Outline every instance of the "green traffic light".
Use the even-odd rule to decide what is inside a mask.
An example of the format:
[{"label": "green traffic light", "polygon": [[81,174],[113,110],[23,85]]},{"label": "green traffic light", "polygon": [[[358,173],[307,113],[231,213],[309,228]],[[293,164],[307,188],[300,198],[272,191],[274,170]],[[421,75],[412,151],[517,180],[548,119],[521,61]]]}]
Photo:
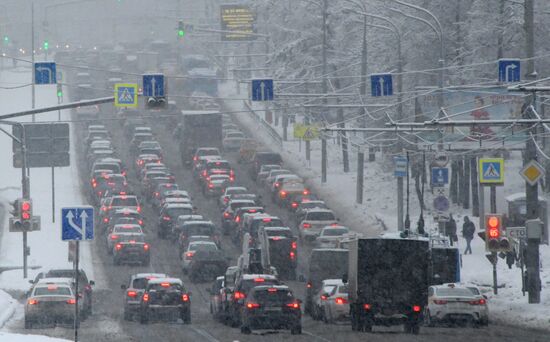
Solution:
[{"label": "green traffic light", "polygon": [[63,95],[61,91],[58,91],[57,93],[57,97],[62,97],[62,95]]},{"label": "green traffic light", "polygon": [[179,37],[183,37],[185,34],[184,30],[180,30],[182,29],[178,30],[178,35]]},{"label": "green traffic light", "polygon": [[3,39],[5,43],[8,43],[9,42],[9,38],[6,34]]},{"label": "green traffic light", "polygon": [[43,46],[44,50],[48,50],[49,48],[49,43],[48,41],[44,41]]}]

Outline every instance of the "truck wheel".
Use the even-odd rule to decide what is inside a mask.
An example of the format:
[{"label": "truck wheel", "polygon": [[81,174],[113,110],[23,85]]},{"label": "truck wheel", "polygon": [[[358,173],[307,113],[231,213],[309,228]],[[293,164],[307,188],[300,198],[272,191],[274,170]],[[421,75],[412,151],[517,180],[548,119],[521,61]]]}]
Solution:
[{"label": "truck wheel", "polygon": [[420,325],[417,323],[416,323],[411,326],[411,333],[415,335],[418,335],[420,331]]},{"label": "truck wheel", "polygon": [[242,325],[240,329],[242,334],[247,334],[245,335],[251,334],[251,329],[249,327]]},{"label": "truck wheel", "polygon": [[141,312],[140,315],[140,323],[143,324],[147,324],[149,321],[149,317],[147,316],[149,316],[147,312]]},{"label": "truck wheel", "polygon": [[31,323],[33,322],[29,319],[25,318],[24,324],[24,328],[27,329],[31,329],[33,324]]},{"label": "truck wheel", "polygon": [[301,325],[298,325],[291,328],[291,334],[293,335],[297,335],[302,334],[302,329]]}]

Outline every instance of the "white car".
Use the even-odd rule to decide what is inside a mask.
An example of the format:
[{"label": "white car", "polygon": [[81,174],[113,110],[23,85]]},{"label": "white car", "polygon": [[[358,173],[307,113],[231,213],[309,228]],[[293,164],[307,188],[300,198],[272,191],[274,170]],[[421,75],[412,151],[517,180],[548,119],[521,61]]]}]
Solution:
[{"label": "white car", "polygon": [[[348,286],[343,283],[341,279],[328,279],[323,281],[323,285],[321,288],[321,292],[317,301],[318,305],[319,314],[318,318],[323,320],[326,323],[333,323],[337,321],[349,321],[350,315],[350,310],[348,296]],[[331,291],[322,292],[329,289]]]},{"label": "white car", "polygon": [[438,323],[448,322],[452,323],[457,322],[463,322],[486,326],[489,322],[487,301],[486,297],[482,295],[478,288],[474,286],[451,283],[440,285],[430,286],[428,292],[428,304],[424,313],[424,321],[428,326],[432,326]]},{"label": "white car", "polygon": [[230,187],[226,187],[224,193],[219,199],[219,206],[224,209],[229,202],[232,194],[244,194],[249,193],[249,192],[246,187],[235,186],[235,187],[231,186]]},{"label": "white car", "polygon": [[183,273],[187,273],[190,264],[194,255],[197,250],[204,250],[208,251],[209,250],[213,251],[218,250],[217,246],[214,242],[208,241],[196,241],[189,243],[186,250],[183,254],[181,264]]},{"label": "white car", "polygon": [[317,248],[334,248],[338,245],[338,241],[349,234],[349,229],[344,226],[336,225],[338,226],[329,226],[325,227],[321,230],[320,235],[316,238],[315,243]]},{"label": "white car", "polygon": [[320,235],[321,231],[324,227],[333,225],[334,226],[338,225],[337,219],[332,211],[328,209],[312,209],[307,211],[305,215],[298,228],[299,236],[302,239],[310,240],[314,240]]}]

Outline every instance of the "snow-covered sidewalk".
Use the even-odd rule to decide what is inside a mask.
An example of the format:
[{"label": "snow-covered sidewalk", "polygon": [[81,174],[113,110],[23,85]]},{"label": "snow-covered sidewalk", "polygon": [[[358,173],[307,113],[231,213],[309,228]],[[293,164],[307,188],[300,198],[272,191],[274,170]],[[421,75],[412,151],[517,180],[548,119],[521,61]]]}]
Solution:
[{"label": "snow-covered sidewalk", "polygon": [[[340,216],[341,221],[352,229],[367,236],[375,236],[385,232],[395,232],[397,228],[397,211],[396,180],[393,174],[393,162],[379,157],[376,162],[366,162],[364,173],[364,204],[356,204],[356,153],[350,152],[350,173],[344,173],[342,169],[342,154],[340,146],[328,142],[327,183],[321,183],[321,145],[319,141],[311,141],[311,162],[305,159],[304,147],[299,141],[291,140],[283,143],[282,149],[278,149],[288,166],[305,179],[309,186],[327,202]],[[550,260],[550,247],[541,244],[541,271],[542,291],[540,304],[527,304],[527,297],[522,297],[521,286],[521,274],[519,268],[508,269],[504,260],[500,259],[497,266],[499,286],[499,295],[492,295],[492,266],[485,257],[485,244],[477,235],[472,243],[473,255],[462,255],[463,265],[461,270],[462,282],[477,284],[489,298],[489,304],[492,320],[505,323],[544,329],[549,329],[550,315],[550,270],[545,269],[545,260]],[[524,182],[518,174],[521,167],[521,155],[514,154],[511,160],[507,160],[505,171],[506,186],[497,189],[498,209],[502,212],[508,211],[504,206],[504,197],[511,194],[524,191]],[[272,147],[277,145],[250,114],[242,101],[226,101],[227,107],[234,112],[243,112],[234,116],[251,131],[257,139]],[[451,209],[456,221],[459,233],[459,247],[463,252],[464,242],[460,234],[464,216],[471,216],[470,210],[466,211],[454,205]],[[414,186],[411,181],[411,197],[410,208],[411,226],[415,228],[420,210],[419,204],[414,193]],[[228,82],[220,86],[221,96],[225,98],[241,97],[237,93],[235,84]],[[424,216],[427,229],[435,229],[437,225],[427,211]],[[429,191],[426,191],[426,205],[430,206],[433,199]],[[244,86],[239,93],[246,94],[247,90]],[[474,221],[478,231],[478,218]],[[292,128],[287,135],[292,136]]]}]

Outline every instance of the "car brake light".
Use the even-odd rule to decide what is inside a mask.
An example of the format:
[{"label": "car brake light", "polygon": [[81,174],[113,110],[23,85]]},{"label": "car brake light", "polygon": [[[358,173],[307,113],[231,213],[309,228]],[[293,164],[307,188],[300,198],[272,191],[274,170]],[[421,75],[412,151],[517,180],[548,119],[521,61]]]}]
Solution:
[{"label": "car brake light", "polygon": [[486,300],[484,299],[478,299],[480,300],[470,301],[469,304],[474,305],[484,305],[486,304]]},{"label": "car brake light", "polygon": [[127,295],[128,297],[132,297],[133,298],[137,296],[137,292],[135,291],[127,291]]},{"label": "car brake light", "polygon": [[298,203],[297,202],[293,202],[291,205],[292,208],[296,209],[298,207]]},{"label": "car brake light", "polygon": [[254,278],[254,282],[265,282],[265,279],[263,278]]},{"label": "car brake light", "polygon": [[155,197],[159,197],[160,193],[159,195],[159,192],[155,192],[154,196],[155,194]]},{"label": "car brake light", "polygon": [[38,300],[34,299],[29,299],[27,302],[27,304],[31,305],[35,305],[39,303]]},{"label": "car brake light", "polygon": [[275,184],[274,182],[274,187],[277,188],[281,185],[279,184],[281,183],[277,182]]},{"label": "car brake light", "polygon": [[300,303],[298,302],[294,302],[290,303],[288,303],[287,302],[286,307],[293,309],[300,309]]},{"label": "car brake light", "polygon": [[111,235],[111,240],[115,240],[118,239],[118,235]]},{"label": "car brake light", "polygon": [[198,159],[197,155],[196,157],[195,155],[193,158],[194,161],[197,161]]},{"label": "car brake light", "polygon": [[137,212],[141,212],[141,208],[139,205],[137,208]]},{"label": "car brake light", "polygon": [[331,226],[334,227],[339,226],[339,224],[337,223],[332,223]]},{"label": "car brake light", "polygon": [[236,216],[234,221],[237,223],[241,222],[240,221],[240,217],[238,215],[237,218]]},{"label": "car brake light", "polygon": [[269,287],[268,292],[272,293],[277,292],[277,289],[275,288],[270,288]]},{"label": "car brake light", "polygon": [[70,299],[69,299],[65,302],[68,304],[72,304],[72,305],[76,304],[76,299],[72,298]]},{"label": "car brake light", "polygon": [[170,221],[171,220],[170,216],[163,216],[163,220],[166,221]]},{"label": "car brake light", "polygon": [[344,298],[340,297],[339,297],[335,299],[335,303],[339,305],[347,304],[348,302],[348,300]]},{"label": "car brake light", "polygon": [[115,248],[117,251],[121,250],[123,246],[121,246],[123,245],[119,243],[117,244],[116,244]]},{"label": "car brake light", "polygon": [[309,288],[307,289],[312,288],[312,286],[311,282],[309,282],[306,284],[306,288]]},{"label": "car brake light", "polygon": [[98,183],[93,182],[92,185],[93,188],[96,188],[97,184]]},{"label": "car brake light", "polygon": [[281,240],[281,237],[277,236],[272,236],[274,237],[269,237],[270,240],[277,241]]},{"label": "car brake light", "polygon": [[149,300],[149,294],[147,293],[145,293],[142,298],[144,302],[148,302]]},{"label": "car brake light", "polygon": [[163,287],[170,287],[170,283],[164,282],[160,284],[162,288]]},{"label": "car brake light", "polygon": [[231,214],[228,212],[224,212],[223,216],[225,217],[223,218],[227,218],[226,219],[231,217]]},{"label": "car brake light", "polygon": [[246,307],[249,309],[255,309],[260,307],[260,304],[256,303],[254,303],[250,302],[246,304]]},{"label": "car brake light", "polygon": [[186,252],[185,257],[186,255],[186,259],[191,259],[194,255],[195,252],[193,251],[188,251],[190,252]]},{"label": "car brake light", "polygon": [[307,195],[305,196],[309,195],[309,191],[307,189],[303,191],[303,195]]},{"label": "car brake light", "polygon": [[104,218],[103,221],[104,223],[108,223],[109,221],[109,219],[108,218]]},{"label": "car brake light", "polygon": [[189,295],[187,294],[182,294],[182,301],[184,302],[188,302],[189,300]]},{"label": "car brake light", "polygon": [[202,173],[203,178],[204,177],[207,177],[207,172],[205,169]]},{"label": "car brake light", "polygon": [[212,189],[213,187],[214,189],[214,184],[213,183],[209,183],[208,186],[208,188]]},{"label": "car brake light", "polygon": [[440,305],[444,305],[448,303],[447,302],[446,300],[434,300],[434,304]]},{"label": "car brake light", "polygon": [[234,299],[238,299],[237,300],[246,298],[246,295],[244,293],[237,291],[234,294]]},{"label": "car brake light", "polygon": [[292,249],[297,249],[297,242],[295,241],[293,241],[291,245]]},{"label": "car brake light", "polygon": [[229,182],[234,182],[235,180],[236,179],[232,176],[230,176],[229,180],[231,181]]},{"label": "car brake light", "polygon": [[262,221],[268,223],[266,222],[270,222],[273,220],[270,218],[263,218]]},{"label": "car brake light", "polygon": [[303,227],[304,229],[308,229],[311,228],[311,224],[309,223],[303,223]]},{"label": "car brake light", "polygon": [[328,298],[328,296],[324,295],[322,295],[320,296],[321,300],[327,300]]},{"label": "car brake light", "polygon": [[148,244],[144,244],[143,247],[144,250],[147,251],[149,250],[149,245]]},{"label": "car brake light", "polygon": [[421,306],[417,305],[415,305],[412,307],[414,313],[415,312],[420,312],[421,310]]},{"label": "car brake light", "polygon": [[280,192],[280,196],[282,199],[286,198],[287,194],[287,193],[286,191],[282,191]]},{"label": "car brake light", "polygon": [[370,310],[372,307],[372,305],[370,304],[364,304],[363,307],[365,310]]},{"label": "car brake light", "polygon": [[296,252],[292,251],[289,253],[290,259],[294,260],[296,257],[295,253]]}]

